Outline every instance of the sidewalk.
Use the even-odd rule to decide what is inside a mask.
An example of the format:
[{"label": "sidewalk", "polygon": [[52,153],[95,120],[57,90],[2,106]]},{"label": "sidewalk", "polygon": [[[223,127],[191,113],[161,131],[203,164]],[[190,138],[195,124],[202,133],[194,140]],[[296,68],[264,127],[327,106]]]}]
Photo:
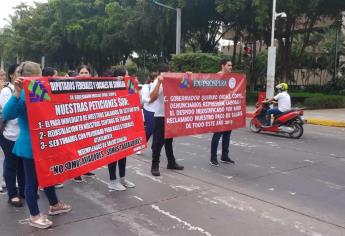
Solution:
[{"label": "sidewalk", "polygon": [[[345,127],[345,108],[340,108],[342,109],[333,109],[311,110],[304,110],[304,120],[305,120],[307,124],[311,124],[327,126],[338,127]],[[253,106],[247,106],[247,118],[250,117],[250,113],[252,113],[256,108]]]}]

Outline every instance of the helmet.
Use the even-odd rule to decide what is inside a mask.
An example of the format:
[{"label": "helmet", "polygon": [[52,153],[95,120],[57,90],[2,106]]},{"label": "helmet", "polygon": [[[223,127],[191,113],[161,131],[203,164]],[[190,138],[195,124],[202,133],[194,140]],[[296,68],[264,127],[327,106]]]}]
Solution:
[{"label": "helmet", "polygon": [[288,90],[288,85],[285,83],[281,83],[277,85],[276,88],[277,89],[284,91]]}]

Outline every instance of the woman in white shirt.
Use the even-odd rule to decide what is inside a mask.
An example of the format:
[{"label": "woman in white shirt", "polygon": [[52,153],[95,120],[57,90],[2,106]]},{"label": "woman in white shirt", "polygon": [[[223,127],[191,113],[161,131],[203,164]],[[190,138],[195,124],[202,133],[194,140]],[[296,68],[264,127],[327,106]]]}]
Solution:
[{"label": "woman in white shirt", "polygon": [[[4,163],[4,170],[3,175],[5,180],[8,196],[9,198],[8,203],[15,207],[23,207],[22,199],[24,196],[24,172],[22,159],[17,157],[12,151],[15,143],[19,135],[19,128],[17,119],[5,121],[4,127],[3,131],[0,135],[0,145],[3,150],[5,156]],[[8,75],[10,82],[1,89],[0,96],[0,104],[1,110],[5,105],[12,95],[14,88],[13,82],[16,78],[15,74],[16,68],[19,66],[14,64],[9,67],[8,71]],[[16,184],[18,181],[18,190]]]}]

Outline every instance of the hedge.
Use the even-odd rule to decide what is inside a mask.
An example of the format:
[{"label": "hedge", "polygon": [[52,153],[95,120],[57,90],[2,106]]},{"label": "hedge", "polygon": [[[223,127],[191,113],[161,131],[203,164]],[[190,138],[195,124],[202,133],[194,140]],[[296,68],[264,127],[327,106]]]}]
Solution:
[{"label": "hedge", "polygon": [[307,108],[320,109],[339,108],[345,108],[345,96],[331,95],[321,95],[323,96],[319,96],[306,98],[303,105],[307,107]]},{"label": "hedge", "polygon": [[[335,95],[329,95],[318,93],[290,93],[291,98],[292,102],[292,106],[295,107],[301,106],[304,107],[311,109],[320,109],[341,108],[345,108],[345,96]],[[247,94],[246,101],[248,105],[254,105],[257,101],[258,96],[258,92],[248,92],[247,90]]]},{"label": "hedge", "polygon": [[171,60],[170,63],[170,67],[173,71],[182,72],[190,71],[194,73],[215,73],[219,71],[220,67],[219,63],[222,58],[225,58],[224,55],[204,53],[182,53],[184,54],[173,55]]}]

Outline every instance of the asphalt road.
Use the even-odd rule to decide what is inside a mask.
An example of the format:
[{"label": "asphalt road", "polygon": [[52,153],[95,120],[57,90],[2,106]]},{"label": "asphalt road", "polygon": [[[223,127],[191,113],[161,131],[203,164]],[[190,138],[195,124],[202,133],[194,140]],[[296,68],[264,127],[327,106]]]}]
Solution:
[{"label": "asphalt road", "polygon": [[[38,230],[27,225],[28,211],[26,207],[15,209],[8,205],[6,195],[0,195],[0,235],[144,235],[272,235],[309,235],[313,236],[330,235],[345,235],[345,129],[306,125],[304,136],[298,140],[275,135],[251,133],[247,128],[234,131],[231,140],[231,157],[236,161],[236,165],[222,164],[218,168],[208,165],[211,134],[174,139],[174,149],[178,162],[186,167],[184,171],[171,171],[166,169],[166,159],[164,154],[161,159],[161,177],[153,177],[150,173],[150,151],[146,150],[143,155],[129,157],[127,163],[127,178],[135,183],[137,187],[123,192],[109,191],[106,184],[108,177],[107,168],[96,170],[97,178],[88,180],[83,183],[66,182],[64,188],[58,191],[59,197],[73,205],[73,211],[65,215],[53,217],[54,227],[48,230]],[[47,202],[42,192],[39,202],[43,214],[47,212]]]}]

